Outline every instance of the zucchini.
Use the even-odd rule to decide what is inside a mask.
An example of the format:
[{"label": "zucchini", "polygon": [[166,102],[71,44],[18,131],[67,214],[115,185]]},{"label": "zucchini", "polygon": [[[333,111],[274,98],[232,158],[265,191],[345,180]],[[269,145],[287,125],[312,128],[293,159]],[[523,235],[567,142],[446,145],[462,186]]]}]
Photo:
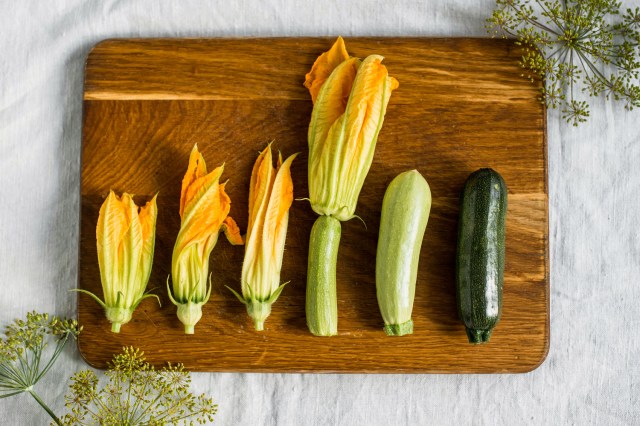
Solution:
[{"label": "zucchini", "polygon": [[336,277],[336,266],[341,233],[341,226],[340,221],[330,216],[322,215],[316,220],[311,230],[309,246],[305,311],[308,327],[311,333],[317,336],[332,336],[337,334],[337,325],[338,321],[337,310]]},{"label": "zucchini", "polygon": [[387,189],[383,199],[376,259],[376,290],[379,308],[385,324],[384,330],[388,336],[400,336],[413,333],[413,323],[411,317],[414,299],[418,265],[421,247],[431,206],[431,193],[428,183],[418,171],[412,170],[400,174],[392,180]]},{"label": "zucchini", "polygon": [[507,187],[501,175],[492,169],[485,168],[472,173],[465,183],[460,200],[460,206],[456,263],[456,289],[458,313],[465,326],[469,342],[475,344],[489,342],[492,331],[501,317],[505,252],[505,224],[507,209]]}]

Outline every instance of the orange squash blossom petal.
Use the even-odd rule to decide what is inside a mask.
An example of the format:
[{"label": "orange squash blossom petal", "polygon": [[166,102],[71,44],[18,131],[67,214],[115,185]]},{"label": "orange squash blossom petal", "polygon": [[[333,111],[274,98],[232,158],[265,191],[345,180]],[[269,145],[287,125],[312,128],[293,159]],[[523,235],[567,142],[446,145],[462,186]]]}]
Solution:
[{"label": "orange squash blossom petal", "polygon": [[234,219],[229,216],[223,221],[223,228],[225,235],[230,243],[233,245],[243,245],[244,241],[240,233],[240,229]]},{"label": "orange squash blossom petal", "polygon": [[312,98],[312,102],[315,103],[319,92],[322,86],[336,67],[349,58],[344,41],[341,36],[338,38],[329,51],[325,52],[318,57],[312,67],[309,73],[306,74],[304,86],[308,88]]}]

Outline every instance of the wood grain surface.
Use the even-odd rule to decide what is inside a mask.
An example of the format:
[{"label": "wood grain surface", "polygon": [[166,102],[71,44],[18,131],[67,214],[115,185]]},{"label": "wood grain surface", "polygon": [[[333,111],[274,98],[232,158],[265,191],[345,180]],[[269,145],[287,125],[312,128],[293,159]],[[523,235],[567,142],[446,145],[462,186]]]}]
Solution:
[{"label": "wood grain surface", "polygon": [[[79,350],[88,363],[101,369],[123,345],[139,346],[154,365],[179,361],[193,371],[270,372],[478,373],[525,372],[536,368],[547,355],[549,340],[548,222],[545,109],[537,100],[537,86],[522,78],[517,62],[519,51],[510,41],[486,39],[355,38],[345,40],[351,55],[383,54],[389,72],[401,85],[392,95],[372,166],[356,209],[368,227],[356,220],[343,223],[338,263],[339,335],[331,338],[314,337],[306,329],[304,309],[308,237],[315,216],[305,200],[292,205],[281,280],[290,282],[274,307],[263,332],[255,332],[244,308],[224,286],[239,289],[243,249],[220,239],[210,258],[214,292],[194,335],[184,335],[164,286],[170,270],[172,249],[178,230],[180,185],[193,143],[198,143],[210,169],[224,162],[232,215],[244,232],[246,228],[248,188],[251,169],[259,151],[270,141],[285,155],[301,151],[292,168],[295,197],[307,197],[307,129],[313,104],[301,82],[316,57],[331,46],[332,38],[279,38],[275,39],[173,39],[107,40],[96,46],[86,60],[81,197],[80,287],[102,295],[96,252],[95,229],[99,207],[110,190],[132,192],[141,203],[159,191],[156,251],[150,284],[162,301],[162,308],[152,299],[145,300],[119,334],[113,334],[101,308],[87,296],[79,295],[79,321],[85,328],[79,339]],[[488,345],[470,346],[456,312],[454,270],[459,193],[467,176],[480,167],[492,167],[503,175],[509,187],[503,316]],[[411,169],[419,170],[430,184],[434,202],[421,254],[413,315],[415,333],[404,337],[385,337],[375,293],[375,258],[381,203],[385,188],[396,174]]]}]

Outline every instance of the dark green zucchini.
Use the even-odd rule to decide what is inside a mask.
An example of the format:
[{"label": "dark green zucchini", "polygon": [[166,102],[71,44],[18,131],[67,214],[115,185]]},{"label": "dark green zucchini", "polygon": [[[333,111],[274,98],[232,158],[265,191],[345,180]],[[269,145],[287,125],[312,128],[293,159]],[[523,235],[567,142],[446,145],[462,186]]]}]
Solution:
[{"label": "dark green zucchini", "polygon": [[470,175],[464,186],[460,201],[456,270],[456,286],[458,313],[465,326],[469,342],[475,344],[488,342],[492,332],[501,317],[505,252],[505,222],[507,210],[507,187],[501,175],[494,170],[486,168],[478,170]]}]

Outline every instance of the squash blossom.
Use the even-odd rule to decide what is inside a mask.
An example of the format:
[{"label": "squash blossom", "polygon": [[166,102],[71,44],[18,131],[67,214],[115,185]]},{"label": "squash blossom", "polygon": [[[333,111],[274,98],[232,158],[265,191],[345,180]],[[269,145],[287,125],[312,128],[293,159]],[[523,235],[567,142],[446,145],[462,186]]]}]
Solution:
[{"label": "squash blossom", "polygon": [[112,332],[119,333],[122,324],[129,322],[135,309],[145,298],[152,297],[159,298],[156,295],[145,293],[151,270],[154,251],[157,208],[155,196],[140,210],[133,200],[132,195],[125,193],[120,198],[112,190],[100,208],[96,232],[98,258],[104,301],[92,293],[81,289],[76,290],[91,295],[105,310],[106,316],[112,325]]},{"label": "squash blossom", "polygon": [[348,57],[342,38],[338,38],[332,48],[319,57],[306,77],[305,86],[309,89],[314,105],[308,133],[309,160],[308,165],[309,198],[314,211],[320,215],[329,215],[341,221],[353,219],[359,194],[371,165],[377,140],[392,91],[398,87],[397,79],[389,76],[381,55],[371,55],[363,60]]},{"label": "squash blossom", "polygon": [[191,152],[187,171],[182,182],[180,205],[181,226],[173,249],[171,274],[172,282],[172,290],[167,282],[169,298],[177,307],[177,316],[184,325],[186,334],[193,334],[195,325],[202,317],[202,306],[208,301],[211,291],[209,272],[209,256],[217,241],[219,232],[223,230],[228,240],[235,245],[242,245],[243,241],[235,222],[229,215],[231,200],[225,192],[225,183],[221,184],[219,182],[224,166],[218,167],[207,174],[206,162],[195,145]]},{"label": "squash blossom", "polygon": [[330,50],[322,54],[315,62],[304,83],[309,90],[314,105],[308,131],[308,174],[309,200],[312,208],[319,216],[311,230],[307,274],[306,307],[307,324],[313,335],[330,336],[337,334],[336,263],[341,232],[340,222],[353,218],[361,189],[372,162],[376,144],[392,91],[398,87],[397,79],[389,76],[381,55],[371,55],[362,60],[349,56],[342,38],[338,38]]},{"label": "squash blossom", "polygon": [[249,198],[249,214],[244,261],[242,271],[241,283],[242,295],[229,288],[246,307],[249,315],[254,321],[255,329],[261,331],[264,327],[264,322],[271,312],[271,306],[278,298],[286,284],[279,285],[288,222],[289,210],[293,200],[293,185],[290,170],[291,164],[297,154],[292,155],[283,162],[281,154],[278,156],[277,169],[273,167],[271,145],[259,154],[252,171]]}]

